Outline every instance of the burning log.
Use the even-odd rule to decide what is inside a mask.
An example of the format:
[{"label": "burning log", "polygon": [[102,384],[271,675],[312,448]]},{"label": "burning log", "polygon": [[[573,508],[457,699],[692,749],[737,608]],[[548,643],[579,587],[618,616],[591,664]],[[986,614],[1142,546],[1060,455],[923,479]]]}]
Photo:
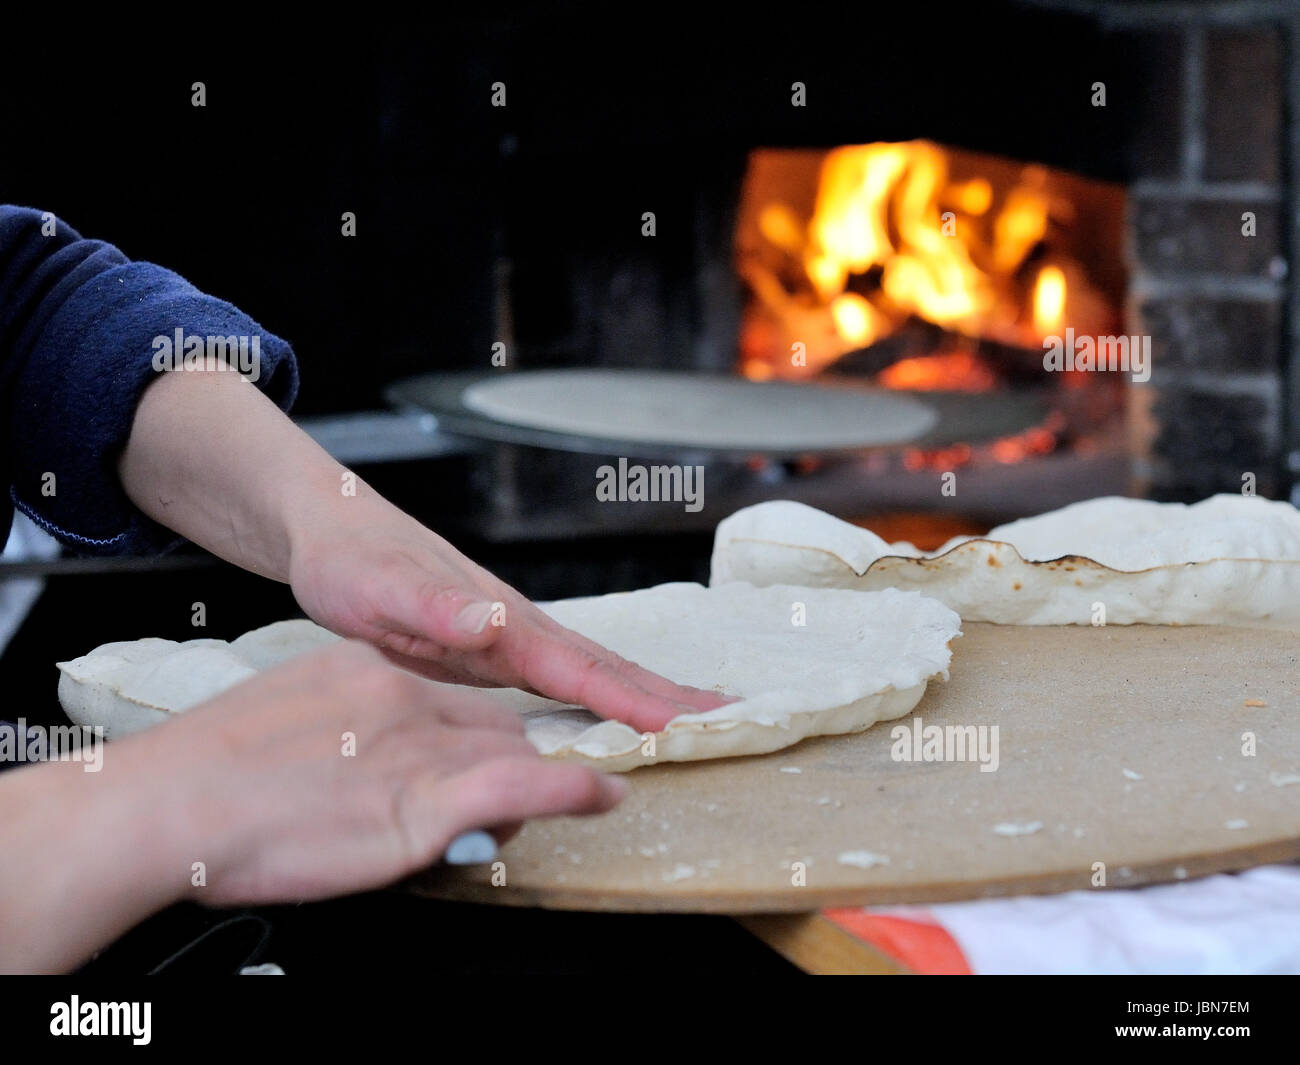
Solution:
[{"label": "burning log", "polygon": [[[923,387],[970,391],[983,391],[1002,386],[1030,385],[1042,380],[1042,352],[987,338],[971,337],[911,315],[897,331],[871,344],[849,351],[828,366],[825,372],[845,376],[877,378],[885,374],[884,383],[896,387]],[[931,376],[918,371],[909,382],[888,380],[888,372],[911,360],[931,360],[935,370]],[[950,370],[947,381],[942,371],[945,366]]]}]

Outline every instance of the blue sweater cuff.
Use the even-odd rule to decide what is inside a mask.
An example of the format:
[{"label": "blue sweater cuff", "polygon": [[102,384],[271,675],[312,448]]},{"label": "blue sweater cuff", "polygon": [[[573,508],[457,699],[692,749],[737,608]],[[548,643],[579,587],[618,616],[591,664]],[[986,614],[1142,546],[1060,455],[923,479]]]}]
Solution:
[{"label": "blue sweater cuff", "polygon": [[203,341],[206,350],[220,350],[230,337],[243,339],[243,360],[230,356],[281,409],[289,409],[299,386],[292,348],[230,304],[202,293],[170,270],[137,261],[106,269],[76,288],[45,323],[18,378],[11,426],[12,503],[48,532],[83,555],[140,555],[167,550],[184,541],[134,507],[121,487],[115,466],[128,440],[135,409],[145,388],[162,372],[184,365],[185,350],[175,351],[177,329],[190,345]]}]

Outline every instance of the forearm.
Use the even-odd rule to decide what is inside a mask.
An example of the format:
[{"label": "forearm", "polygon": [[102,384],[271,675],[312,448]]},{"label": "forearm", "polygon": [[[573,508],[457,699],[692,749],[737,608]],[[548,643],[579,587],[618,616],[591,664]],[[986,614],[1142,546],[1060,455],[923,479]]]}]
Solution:
[{"label": "forearm", "polygon": [[57,762],[7,771],[0,778],[0,972],[61,972],[75,967],[145,918],[180,898],[188,887],[189,866],[174,823],[175,799],[150,786],[148,767],[130,766],[107,750],[101,772],[86,773],[82,762]]},{"label": "forearm", "polygon": [[[136,411],[128,444],[117,467],[124,489],[134,504],[155,520],[234,564],[279,581],[288,581],[291,546],[296,529],[313,521],[329,521],[343,497],[345,470],[253,386],[234,371],[185,371],[166,372],[145,391]],[[369,489],[357,481],[357,495],[369,495]]]}]

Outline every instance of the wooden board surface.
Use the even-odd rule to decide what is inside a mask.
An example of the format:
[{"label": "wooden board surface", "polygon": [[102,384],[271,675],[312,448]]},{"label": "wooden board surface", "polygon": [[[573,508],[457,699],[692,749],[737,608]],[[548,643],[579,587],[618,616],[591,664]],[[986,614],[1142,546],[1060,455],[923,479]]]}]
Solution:
[{"label": "wooden board surface", "polygon": [[[950,682],[935,681],[913,714],[853,736],[814,739],[763,757],[654,766],[627,774],[630,794],[617,809],[600,818],[536,821],[504,847],[495,887],[490,867],[436,868],[411,880],[410,889],[433,897],[565,909],[742,913],[811,911],[822,907],[968,899],[996,895],[1090,889],[1102,862],[1108,888],[1185,878],[1300,857],[1300,637],[1293,633],[1213,627],[1015,627],[967,623],[954,648]],[[891,757],[893,727],[934,725],[997,728],[998,768],[984,773],[977,761],[900,761]],[[854,851],[888,858],[865,870],[839,860]],[[1043,826],[1025,835],[999,834],[996,826]],[[1242,754],[1252,735],[1255,754]]]},{"label": "wooden board surface", "polygon": [[911,970],[870,943],[864,942],[819,912],[785,914],[750,914],[737,917],[741,926],[806,973],[817,975],[912,975]]}]

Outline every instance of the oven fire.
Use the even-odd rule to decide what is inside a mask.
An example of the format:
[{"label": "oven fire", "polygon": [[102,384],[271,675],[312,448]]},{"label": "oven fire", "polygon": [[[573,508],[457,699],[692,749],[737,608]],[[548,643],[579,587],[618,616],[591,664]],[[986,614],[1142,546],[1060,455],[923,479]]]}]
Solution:
[{"label": "oven fire", "polygon": [[[1124,282],[1115,265],[1121,261],[1122,192],[1114,187],[1036,165],[916,141],[843,146],[828,151],[765,149],[751,153],[737,224],[737,268],[748,295],[740,336],[740,373],[753,380],[802,379],[824,373],[856,374],[883,388],[972,393],[1027,387],[1063,394],[1095,391],[1108,397],[1054,399],[1043,423],[1013,438],[996,441],[981,450],[995,463],[1015,462],[1056,449],[1078,424],[1077,413],[1112,415],[1117,404],[1114,382],[1083,381],[1074,371],[1048,375],[1044,369],[1044,344],[1069,329],[1076,338],[1098,337],[1119,331]],[[937,453],[914,449],[903,456],[907,469],[964,465],[976,452],[965,444]]]}]

